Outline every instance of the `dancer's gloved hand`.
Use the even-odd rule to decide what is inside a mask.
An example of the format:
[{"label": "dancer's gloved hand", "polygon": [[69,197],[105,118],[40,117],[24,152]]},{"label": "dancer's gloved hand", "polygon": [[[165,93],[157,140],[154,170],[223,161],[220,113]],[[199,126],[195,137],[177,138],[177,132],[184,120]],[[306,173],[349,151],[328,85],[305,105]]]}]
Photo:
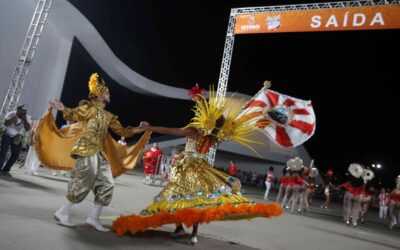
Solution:
[{"label": "dancer's gloved hand", "polygon": [[140,123],[139,127],[143,129],[150,129],[150,124],[148,122],[144,121],[140,122]]},{"label": "dancer's gloved hand", "polygon": [[63,111],[65,108],[62,102],[61,102],[57,100],[52,100],[54,101],[49,101],[49,103],[51,106],[53,108],[59,111]]}]

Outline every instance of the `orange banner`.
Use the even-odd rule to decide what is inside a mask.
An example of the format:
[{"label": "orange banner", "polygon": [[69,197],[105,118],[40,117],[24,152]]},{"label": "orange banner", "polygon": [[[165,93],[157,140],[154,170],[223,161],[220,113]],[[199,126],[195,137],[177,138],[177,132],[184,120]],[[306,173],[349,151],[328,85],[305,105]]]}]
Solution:
[{"label": "orange banner", "polygon": [[386,29],[400,29],[400,5],[388,5],[386,6],[356,7],[331,9],[300,10],[290,11],[274,12],[254,14],[238,14],[236,17],[235,34],[269,33],[290,32],[336,31],[343,30],[363,30]]}]

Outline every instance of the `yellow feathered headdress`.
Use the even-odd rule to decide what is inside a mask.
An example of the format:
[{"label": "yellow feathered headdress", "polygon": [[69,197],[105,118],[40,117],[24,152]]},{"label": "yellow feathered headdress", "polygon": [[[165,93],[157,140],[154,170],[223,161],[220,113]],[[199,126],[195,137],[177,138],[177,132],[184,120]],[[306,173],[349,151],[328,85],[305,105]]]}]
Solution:
[{"label": "yellow feathered headdress", "polygon": [[[257,154],[255,150],[251,146],[251,144],[262,144],[264,143],[249,139],[255,134],[256,130],[255,121],[260,119],[261,112],[243,113],[242,104],[234,103],[233,96],[225,98],[217,97],[214,90],[210,88],[208,101],[204,96],[200,95],[198,99],[194,100],[196,104],[193,110],[195,115],[191,122],[187,127],[192,127],[203,130],[205,135],[210,135],[215,136],[218,142],[229,140],[237,142],[250,149]],[[217,120],[223,116],[225,119],[223,125],[220,127],[216,128]],[[215,129],[217,132],[214,134]]]},{"label": "yellow feathered headdress", "polygon": [[102,80],[100,83],[98,73],[94,73],[90,76],[89,83],[89,96],[91,99],[95,99],[100,96],[106,91],[108,91],[108,89],[106,86],[104,81]]}]

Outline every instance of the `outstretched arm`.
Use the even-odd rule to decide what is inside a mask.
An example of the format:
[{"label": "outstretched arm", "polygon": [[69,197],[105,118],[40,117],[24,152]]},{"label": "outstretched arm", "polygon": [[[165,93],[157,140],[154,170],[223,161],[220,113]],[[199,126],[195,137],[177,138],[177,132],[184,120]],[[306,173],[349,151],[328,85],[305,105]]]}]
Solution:
[{"label": "outstretched arm", "polygon": [[63,113],[63,117],[65,120],[73,122],[85,120],[89,118],[92,114],[92,108],[91,110],[87,104],[88,103],[83,102],[77,107],[73,109],[68,108],[63,105],[63,103],[57,100],[52,100],[54,101],[48,101],[51,106],[51,107]]},{"label": "outstretched arm", "polygon": [[127,138],[131,137],[135,134],[143,132],[146,129],[144,129],[140,127],[133,127],[127,126],[129,127],[123,127],[119,121],[117,116],[113,116],[110,122],[110,124],[109,128],[118,135],[122,137],[126,137]]},{"label": "outstretched arm", "polygon": [[195,139],[197,139],[198,134],[196,129],[192,128],[172,128],[156,126],[152,126],[146,122],[141,122],[140,127],[144,129],[149,129],[157,133],[162,134],[178,136],[185,137],[189,137]]}]

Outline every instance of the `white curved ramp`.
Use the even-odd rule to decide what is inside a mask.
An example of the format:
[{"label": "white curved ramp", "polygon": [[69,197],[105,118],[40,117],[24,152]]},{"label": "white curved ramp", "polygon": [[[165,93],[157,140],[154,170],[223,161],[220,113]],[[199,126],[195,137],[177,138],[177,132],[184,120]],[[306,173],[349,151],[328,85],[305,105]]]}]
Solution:
[{"label": "white curved ramp", "polygon": [[[39,118],[48,107],[48,100],[60,97],[69,60],[73,39],[76,37],[89,54],[108,75],[119,84],[133,91],[144,94],[179,99],[188,99],[186,89],[173,87],[151,80],[137,73],[121,61],[112,51],[94,27],[72,4],[64,0],[53,0],[53,4],[34,59],[20,100],[30,104],[30,112],[33,118]],[[2,91],[10,80],[12,69],[15,65],[18,52],[21,46],[19,42],[10,41],[22,41],[37,1],[33,0],[14,0],[12,1],[0,1],[0,15],[7,23],[0,24],[0,29],[18,30],[9,40],[7,45],[1,43],[0,48],[3,53],[1,59],[7,66],[4,70],[0,68],[1,72],[9,72],[9,76],[2,73]],[[265,149],[260,149],[261,154],[270,159],[279,162],[284,162],[293,155],[300,155],[309,162],[309,156],[302,146],[295,149],[283,149],[274,145],[270,145]],[[253,152],[248,152],[241,147],[230,143],[225,143],[221,148],[222,150],[252,156]],[[237,93],[237,97],[246,96]],[[87,88],[86,84],[81,87]]]}]

